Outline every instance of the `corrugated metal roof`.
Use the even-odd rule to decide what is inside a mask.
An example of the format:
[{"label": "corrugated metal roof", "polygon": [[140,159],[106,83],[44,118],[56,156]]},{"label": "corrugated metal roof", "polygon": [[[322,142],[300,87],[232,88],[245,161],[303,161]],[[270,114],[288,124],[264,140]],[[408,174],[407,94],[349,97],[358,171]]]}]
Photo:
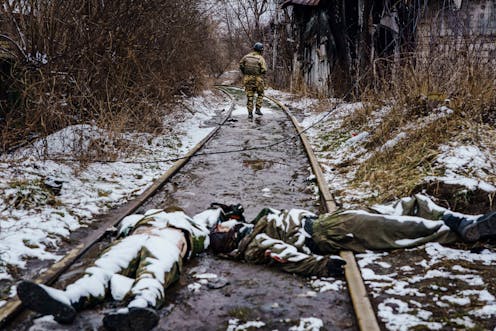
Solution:
[{"label": "corrugated metal roof", "polygon": [[321,0],[286,0],[282,2],[281,7],[283,8],[292,5],[298,5],[311,6],[315,6],[319,5],[320,1]]}]

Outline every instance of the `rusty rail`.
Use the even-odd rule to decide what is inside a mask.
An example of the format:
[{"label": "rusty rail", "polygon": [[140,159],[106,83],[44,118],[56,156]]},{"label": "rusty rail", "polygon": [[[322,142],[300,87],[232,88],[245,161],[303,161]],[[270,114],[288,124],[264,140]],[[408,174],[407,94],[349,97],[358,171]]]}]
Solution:
[{"label": "rusty rail", "polygon": [[[102,239],[108,229],[117,225],[125,217],[133,213],[148,199],[152,196],[176,173],[190,160],[192,156],[200,150],[217,132],[230,116],[234,108],[235,103],[231,95],[219,87],[219,89],[231,99],[232,103],[230,108],[226,115],[218,126],[196,145],[181,159],[177,161],[159,178],[138,197],[115,210],[110,214],[103,216],[98,228],[88,236],[84,238],[82,242],[72,249],[59,261],[51,265],[51,267],[37,278],[34,281],[41,284],[50,285],[54,283],[62,273],[66,271],[69,267],[95,244]],[[0,330],[23,310],[22,303],[17,298],[8,302],[5,306],[0,309]]]},{"label": "rusty rail", "polygon": [[[379,331],[380,329],[376,316],[371,304],[359,269],[353,253],[349,251],[341,251],[340,256],[346,261],[345,274],[352,302],[359,327],[363,331]],[[336,205],[323,174],[320,166],[308,140],[301,127],[295,117],[291,115],[287,107],[272,97],[265,97],[282,109],[291,120],[299,135],[308,157],[314,174],[316,177],[322,201],[327,212],[332,212],[337,209]]]}]

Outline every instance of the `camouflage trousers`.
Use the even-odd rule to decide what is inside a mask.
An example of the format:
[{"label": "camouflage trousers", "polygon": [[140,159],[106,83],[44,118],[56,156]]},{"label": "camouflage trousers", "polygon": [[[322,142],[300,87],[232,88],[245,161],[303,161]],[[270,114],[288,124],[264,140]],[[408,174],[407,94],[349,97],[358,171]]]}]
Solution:
[{"label": "camouflage trousers", "polygon": [[256,93],[257,94],[256,103],[256,109],[259,110],[261,109],[263,100],[264,92],[264,81],[261,76],[251,75],[244,75],[244,85],[247,98],[247,109],[249,114],[253,112],[253,106]]},{"label": "camouflage trousers", "polygon": [[144,307],[159,308],[164,302],[165,289],[179,279],[179,275],[182,269],[182,260],[178,247],[166,239],[159,236],[145,234],[129,235],[118,241],[110,247],[95,261],[93,265],[85,270],[85,275],[65,288],[65,293],[74,307],[79,310],[104,301],[110,293],[115,300],[123,300],[128,302],[128,307]]}]

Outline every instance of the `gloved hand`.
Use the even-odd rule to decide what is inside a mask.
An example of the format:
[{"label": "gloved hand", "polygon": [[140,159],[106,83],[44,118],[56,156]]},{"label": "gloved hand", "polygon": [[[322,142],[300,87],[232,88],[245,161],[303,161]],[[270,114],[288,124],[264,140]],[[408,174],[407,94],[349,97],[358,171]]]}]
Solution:
[{"label": "gloved hand", "polygon": [[334,255],[336,256],[330,256],[326,266],[327,266],[327,270],[329,275],[332,276],[340,276],[344,274],[344,270],[343,268],[346,263],[341,257]]},{"label": "gloved hand", "polygon": [[215,208],[219,208],[223,211],[222,212],[219,217],[219,222],[224,222],[233,219],[237,220],[241,222],[245,222],[245,219],[243,213],[244,213],[244,209],[242,205],[240,204],[233,205],[229,205],[213,202],[215,203],[211,203],[210,208],[217,209]]}]

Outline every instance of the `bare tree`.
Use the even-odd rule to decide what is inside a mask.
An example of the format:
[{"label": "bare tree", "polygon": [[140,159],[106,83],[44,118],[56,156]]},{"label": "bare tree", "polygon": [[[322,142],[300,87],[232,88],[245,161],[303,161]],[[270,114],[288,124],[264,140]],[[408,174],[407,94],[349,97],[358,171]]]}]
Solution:
[{"label": "bare tree", "polygon": [[219,0],[219,2],[224,8],[224,17],[226,24],[230,26],[231,33],[235,30],[242,32],[243,38],[247,43],[252,44],[257,41],[261,41],[265,39],[266,35],[265,30],[265,25],[269,22],[270,18],[268,14],[270,14],[270,10],[277,2],[273,0]]}]

